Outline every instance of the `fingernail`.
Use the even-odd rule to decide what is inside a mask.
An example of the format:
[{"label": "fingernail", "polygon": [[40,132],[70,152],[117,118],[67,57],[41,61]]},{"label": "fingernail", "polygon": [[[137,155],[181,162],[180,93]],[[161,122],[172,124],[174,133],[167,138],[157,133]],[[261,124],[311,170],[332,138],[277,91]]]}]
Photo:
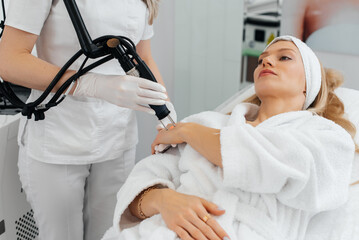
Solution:
[{"label": "fingernail", "polygon": [[231,240],[227,237],[224,237],[223,240]]},{"label": "fingernail", "polygon": [[165,93],[161,93],[161,99],[166,100],[168,97]]},{"label": "fingernail", "polygon": [[165,93],[166,92],[166,88],[160,84],[159,83],[161,90],[161,91]]},{"label": "fingernail", "polygon": [[218,206],[217,209],[217,210],[222,211],[226,210],[222,208],[223,207]]}]

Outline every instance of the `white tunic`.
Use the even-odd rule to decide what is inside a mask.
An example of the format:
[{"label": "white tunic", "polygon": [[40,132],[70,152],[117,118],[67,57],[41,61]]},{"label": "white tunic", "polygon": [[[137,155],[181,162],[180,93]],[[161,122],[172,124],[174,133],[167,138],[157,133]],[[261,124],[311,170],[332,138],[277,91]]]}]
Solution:
[{"label": "white tunic", "polygon": [[[44,162],[62,164],[83,164],[99,162],[116,158],[121,152],[134,146],[137,142],[137,126],[134,112],[129,109],[121,108],[98,99],[68,96],[62,103],[46,112],[44,121],[25,120],[25,116],[21,121],[19,135],[19,144],[21,144],[24,131],[26,129],[28,138],[27,151],[32,158]],[[62,0],[10,0],[9,7],[5,24],[39,36],[36,45],[38,57],[57,66],[63,66],[80,48],[76,33]],[[153,34],[153,27],[148,25],[148,10],[143,0],[77,0],[76,2],[92,39],[105,35],[120,35],[128,37],[136,44],[141,40],[149,39]],[[115,59],[92,70],[97,73],[122,75],[125,73]],[[39,97],[42,92],[33,90],[28,101],[33,101]],[[70,68],[78,70],[84,57],[73,64]],[[94,61],[89,60],[88,65]]]},{"label": "white tunic", "polygon": [[206,112],[188,117],[185,121],[196,122],[214,128],[221,129],[220,137],[223,169],[215,166],[188,145],[183,144],[178,148],[166,154],[151,156],[138,163],[119,192],[113,227],[103,239],[161,239],[166,240],[177,239],[175,234],[167,228],[160,215],[156,215],[139,223],[137,219],[129,214],[128,206],[143,189],[155,184],[163,184],[180,192],[198,196],[214,202],[226,210],[226,214],[215,218],[233,240],[240,239],[267,239],[278,240],[282,239],[297,240],[303,239],[310,219],[320,212],[339,207],[347,200],[351,168],[354,155],[354,144],[349,134],[342,128],[333,122],[306,111],[288,112],[271,117],[255,127],[246,123],[246,119],[254,119],[259,107],[249,104],[240,104],[235,108],[230,116],[214,112]]}]

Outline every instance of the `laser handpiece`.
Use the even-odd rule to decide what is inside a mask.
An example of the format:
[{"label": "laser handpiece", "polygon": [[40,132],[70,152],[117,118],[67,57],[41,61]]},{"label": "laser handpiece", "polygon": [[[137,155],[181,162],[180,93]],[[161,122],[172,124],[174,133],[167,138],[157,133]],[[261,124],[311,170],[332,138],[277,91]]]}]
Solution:
[{"label": "laser handpiece", "polygon": [[[131,45],[126,42],[126,38],[122,43],[118,38],[112,38],[107,40],[106,44],[109,49],[111,53],[119,62],[122,68],[123,68],[127,75],[144,78],[154,82],[157,82],[154,76],[148,67],[131,46]],[[168,130],[166,125],[161,121],[167,117],[174,127],[175,123],[171,117],[170,112],[166,106],[166,105],[159,106],[157,105],[149,105],[155,112],[157,117],[165,129]]]}]

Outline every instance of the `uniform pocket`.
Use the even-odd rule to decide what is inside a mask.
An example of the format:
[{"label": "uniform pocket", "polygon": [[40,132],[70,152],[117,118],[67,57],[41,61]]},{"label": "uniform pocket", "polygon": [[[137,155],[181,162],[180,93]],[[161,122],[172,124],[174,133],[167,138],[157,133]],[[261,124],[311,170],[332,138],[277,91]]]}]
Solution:
[{"label": "uniform pocket", "polygon": [[49,110],[45,116],[44,127],[43,149],[45,157],[54,158],[72,159],[75,158],[88,157],[96,154],[97,148],[99,145],[97,136],[98,134],[98,124],[96,120],[97,112],[96,102],[89,102],[75,101],[71,99],[67,99],[57,107]]}]

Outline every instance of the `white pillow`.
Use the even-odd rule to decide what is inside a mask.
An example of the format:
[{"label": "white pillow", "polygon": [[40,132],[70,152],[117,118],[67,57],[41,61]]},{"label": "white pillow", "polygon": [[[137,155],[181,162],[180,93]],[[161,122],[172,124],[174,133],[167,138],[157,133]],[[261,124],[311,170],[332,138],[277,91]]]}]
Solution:
[{"label": "white pillow", "polygon": [[[349,119],[356,127],[358,132],[359,132],[359,91],[357,90],[346,88],[341,87],[335,90],[335,92],[340,99],[341,99],[344,104],[345,108],[345,111]],[[358,144],[359,142],[359,133],[357,133],[355,139]]]},{"label": "white pillow", "polygon": [[233,112],[232,111],[236,105],[242,102],[251,96],[255,93],[254,84],[252,84],[239,91],[232,96],[216,108],[214,110],[225,114],[231,112]]}]

